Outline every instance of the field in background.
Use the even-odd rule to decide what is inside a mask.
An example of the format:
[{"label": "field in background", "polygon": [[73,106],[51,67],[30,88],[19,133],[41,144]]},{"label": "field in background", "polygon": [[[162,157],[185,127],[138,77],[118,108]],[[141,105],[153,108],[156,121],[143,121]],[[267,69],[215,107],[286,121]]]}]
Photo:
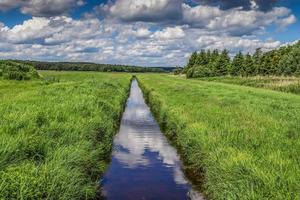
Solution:
[{"label": "field in background", "polygon": [[127,74],[71,72],[56,72],[46,71],[41,73],[43,80],[36,79],[29,81],[16,81],[0,79],[0,199],[90,199],[96,196],[96,181],[105,170],[110,154],[113,136],[118,127],[119,121],[128,93],[131,75]]},{"label": "field in background", "polygon": [[300,78],[294,77],[275,77],[277,76],[271,77],[273,76],[267,77],[258,76],[252,77],[232,77],[226,76],[228,77],[215,77],[199,78],[199,80],[207,81],[211,81],[218,82],[234,84],[248,86],[260,88],[264,88],[269,89],[285,92],[300,94]]},{"label": "field in background", "polygon": [[209,199],[300,199],[300,159],[299,155],[300,149],[300,96],[286,93],[227,84],[194,80],[189,80],[167,75],[161,75],[139,74],[138,78],[145,95],[164,132],[178,147],[185,161],[188,171],[192,172],[201,179],[200,172],[204,177],[204,191]]}]

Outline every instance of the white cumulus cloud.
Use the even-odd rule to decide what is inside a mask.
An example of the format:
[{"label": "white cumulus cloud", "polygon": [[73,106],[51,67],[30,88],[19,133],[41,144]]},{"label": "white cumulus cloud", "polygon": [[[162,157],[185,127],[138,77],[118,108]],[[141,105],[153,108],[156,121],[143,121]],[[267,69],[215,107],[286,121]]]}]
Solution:
[{"label": "white cumulus cloud", "polygon": [[216,6],[204,0],[196,1],[196,5],[192,5],[183,0],[115,0],[98,6],[91,12],[78,19],[74,19],[68,14],[71,9],[77,6],[82,6],[87,1],[77,0],[30,0],[26,1],[20,0],[0,0],[0,10],[8,10],[14,8],[18,8],[24,13],[32,14],[32,18],[14,26],[10,27],[0,22],[0,58],[64,61],[88,61],[100,63],[127,64],[150,66],[171,66],[184,65],[191,52],[203,49],[230,49],[232,54],[239,51],[252,52],[259,47],[268,50],[276,48],[282,45],[280,41],[269,39],[260,39],[270,26],[274,26],[281,30],[295,22],[296,18],[289,8],[281,7],[276,7],[265,4],[261,1],[257,1],[237,7],[228,0],[224,6]]}]

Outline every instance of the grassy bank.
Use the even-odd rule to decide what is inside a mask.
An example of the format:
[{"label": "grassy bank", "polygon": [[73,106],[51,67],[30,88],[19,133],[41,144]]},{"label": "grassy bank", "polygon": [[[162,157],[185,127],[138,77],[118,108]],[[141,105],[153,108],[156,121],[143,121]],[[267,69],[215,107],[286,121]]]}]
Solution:
[{"label": "grassy bank", "polygon": [[251,77],[232,77],[226,76],[228,77],[216,77],[200,78],[199,80],[207,81],[211,81],[218,82],[234,84],[260,88],[270,89],[285,92],[291,93],[300,94],[300,78],[294,77],[275,77],[277,76],[271,77],[265,77],[261,76]]},{"label": "grassy bank", "polygon": [[297,95],[234,85],[194,80],[187,80],[166,75],[138,75],[139,82],[152,109],[164,132],[178,147],[189,169],[199,178],[201,173],[204,178],[204,191],[209,199],[300,199],[300,159],[299,155],[300,149],[300,97]]},{"label": "grassy bank", "polygon": [[0,199],[91,199],[95,197],[97,180],[105,170],[110,154],[113,136],[118,127],[120,117],[129,91],[130,75],[108,73],[49,72],[41,72],[43,80],[20,81],[0,80]]}]

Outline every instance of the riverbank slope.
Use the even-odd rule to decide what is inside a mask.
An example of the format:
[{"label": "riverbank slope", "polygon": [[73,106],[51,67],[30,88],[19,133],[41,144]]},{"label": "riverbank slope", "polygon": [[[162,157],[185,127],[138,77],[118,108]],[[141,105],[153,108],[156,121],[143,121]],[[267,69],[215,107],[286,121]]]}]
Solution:
[{"label": "riverbank slope", "polygon": [[140,75],[138,77],[141,88],[164,132],[178,147],[190,171],[202,181],[204,191],[209,199],[299,199],[300,177],[299,157],[300,147],[300,97],[296,95],[261,89],[195,80],[187,80],[168,75]]}]

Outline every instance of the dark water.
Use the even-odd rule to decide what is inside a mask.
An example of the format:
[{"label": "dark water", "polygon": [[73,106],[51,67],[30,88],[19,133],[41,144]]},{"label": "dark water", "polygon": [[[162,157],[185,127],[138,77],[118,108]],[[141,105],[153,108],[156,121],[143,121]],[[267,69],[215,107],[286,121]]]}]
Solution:
[{"label": "dark water", "polygon": [[182,164],[176,151],[173,147],[169,145],[167,140],[161,132],[158,125],[145,102],[141,91],[135,79],[132,83],[130,96],[127,102],[126,108],[122,118],[120,129],[114,140],[114,147],[112,159],[110,166],[103,179],[102,184],[102,195],[111,200],[152,200],[165,199],[167,200],[202,199],[201,195],[193,189],[191,185],[185,177],[181,169]]}]

